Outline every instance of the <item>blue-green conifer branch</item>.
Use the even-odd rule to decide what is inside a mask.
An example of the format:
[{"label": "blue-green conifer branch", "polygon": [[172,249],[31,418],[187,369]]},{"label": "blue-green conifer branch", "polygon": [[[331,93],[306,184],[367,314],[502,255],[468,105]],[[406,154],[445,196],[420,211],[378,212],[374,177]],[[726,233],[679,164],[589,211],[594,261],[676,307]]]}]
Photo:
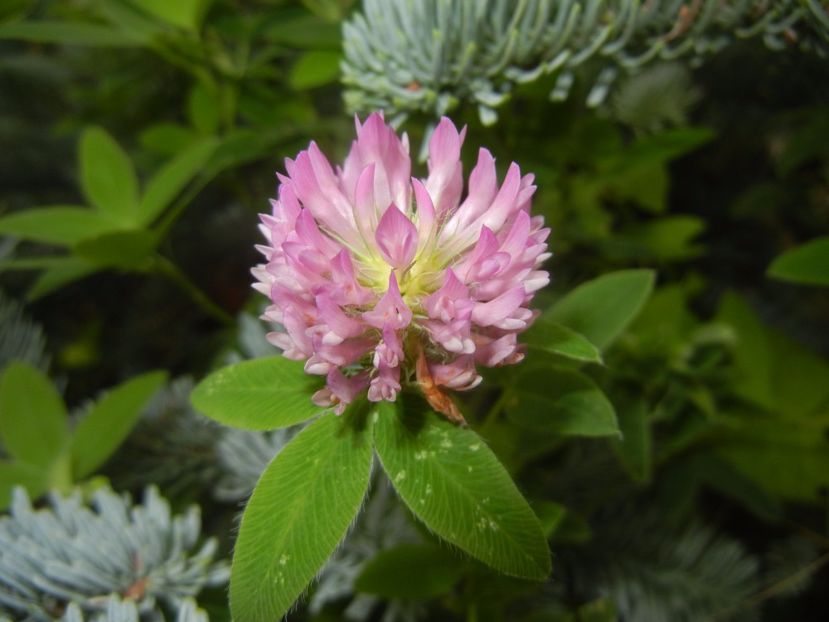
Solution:
[{"label": "blue-green conifer branch", "polygon": [[[168,502],[152,487],[148,487],[142,505],[133,505],[129,498],[102,487],[94,493],[91,507],[84,504],[80,490],[65,498],[52,494],[51,508],[35,510],[22,487],[15,490],[10,515],[0,518],[0,610],[13,619],[41,622],[61,619],[71,603],[93,617],[107,610],[108,596],[115,595],[133,601],[139,613],[152,614],[160,602],[175,609],[206,586],[221,585],[227,580],[228,568],[224,563],[214,561],[216,542],[212,538],[200,544],[200,511],[195,505],[182,515],[173,515]],[[112,606],[123,613],[130,605]]]},{"label": "blue-green conifer branch", "polygon": [[619,72],[635,72],[653,61],[682,59],[695,64],[738,39],[761,38],[770,49],[801,48],[825,55],[829,49],[829,9],[818,0],[495,0],[364,0],[363,9],[344,25],[344,58],[342,70],[347,108],[356,113],[382,108],[397,123],[413,112],[442,116],[463,101],[477,106],[482,123],[491,124],[498,118],[495,109],[509,98],[515,86],[551,74],[557,77],[549,97],[554,100],[566,100],[574,80],[574,69],[590,64],[590,73],[596,77],[586,99],[589,106],[601,105]]}]

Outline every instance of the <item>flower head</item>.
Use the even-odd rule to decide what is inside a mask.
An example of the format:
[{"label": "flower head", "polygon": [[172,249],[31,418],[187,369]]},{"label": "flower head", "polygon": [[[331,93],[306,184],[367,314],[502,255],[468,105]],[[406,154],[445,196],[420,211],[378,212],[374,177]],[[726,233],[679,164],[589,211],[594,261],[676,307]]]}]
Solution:
[{"label": "flower head", "polygon": [[279,175],[278,199],[272,201],[272,215],[262,215],[261,229],[269,244],[259,247],[266,261],[255,268],[256,287],[273,301],[262,317],[284,327],[268,337],[289,358],[305,361],[306,372],[326,376],[326,387],[313,396],[314,402],[340,412],[363,391],[371,401],[394,400],[404,384],[415,378],[432,405],[454,419],[460,417],[443,389],[468,390],[482,381],[476,367],[516,363],[524,357],[516,336],[536,317],[528,306],[535,292],[549,282],[548,273],[538,268],[548,256],[543,218],[529,215],[534,176],[521,174],[518,165],[512,162],[499,188],[493,155],[481,147],[463,197],[463,174],[460,153],[465,134],[443,117],[429,143],[428,177],[412,178],[407,136],[399,138],[377,112],[356,125],[357,137],[342,167],[334,169],[315,143],[285,164],[286,175]]}]

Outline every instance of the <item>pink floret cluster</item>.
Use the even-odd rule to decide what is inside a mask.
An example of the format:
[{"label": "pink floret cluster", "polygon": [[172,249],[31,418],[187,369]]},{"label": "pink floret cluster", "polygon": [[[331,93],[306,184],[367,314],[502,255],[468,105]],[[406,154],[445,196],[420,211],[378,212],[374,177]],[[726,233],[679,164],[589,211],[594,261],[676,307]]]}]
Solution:
[{"label": "pink floret cluster", "polygon": [[534,175],[522,175],[517,164],[511,163],[499,188],[494,157],[483,147],[469,176],[465,195],[460,151],[467,128],[459,131],[447,117],[440,121],[429,141],[428,175],[424,180],[412,177],[407,135],[399,137],[378,112],[355,124],[357,137],[342,167],[333,167],[315,143],[285,163],[286,175],[279,174],[278,199],[272,201],[272,214],[260,216],[267,245],[258,246],[266,261],[255,268],[256,288],[272,300],[262,318],[282,326],[267,337],[287,358],[305,361],[306,373],[326,376],[326,386],[312,397],[316,404],[341,411],[366,390],[369,401],[395,400],[403,385],[414,380],[441,389],[468,390],[482,381],[476,367],[518,363],[524,356],[517,337],[537,316],[528,306],[535,292],[549,283],[548,272],[538,269],[548,256],[543,217],[530,215]]}]

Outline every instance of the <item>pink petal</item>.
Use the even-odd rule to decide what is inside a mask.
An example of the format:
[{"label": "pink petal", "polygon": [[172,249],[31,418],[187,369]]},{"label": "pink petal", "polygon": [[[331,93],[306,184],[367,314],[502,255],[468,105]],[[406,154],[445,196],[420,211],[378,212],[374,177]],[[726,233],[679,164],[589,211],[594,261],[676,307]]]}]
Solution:
[{"label": "pink petal", "polygon": [[341,343],[344,339],[357,336],[363,333],[365,329],[364,323],[346,315],[340,307],[326,294],[321,294],[316,297],[316,304],[321,318],[329,328],[340,340],[335,343]]},{"label": "pink petal", "polygon": [[499,247],[499,243],[493,232],[488,227],[483,226],[477,241],[473,249],[464,258],[456,268],[459,277],[465,281],[470,281],[470,273],[474,267],[496,252]]},{"label": "pink petal", "polygon": [[306,324],[300,316],[295,310],[289,309],[284,312],[283,321],[283,325],[287,334],[290,338],[293,344],[294,348],[304,353],[308,356],[313,352],[313,344],[306,334]]},{"label": "pink petal", "polygon": [[363,169],[358,178],[356,183],[354,204],[355,208],[355,218],[358,229],[364,240],[369,240],[373,238],[372,233],[375,229],[377,225],[377,209],[374,194],[375,163],[371,163]]},{"label": "pink petal", "polygon": [[339,344],[335,344],[331,345],[323,343],[322,336],[316,335],[313,340],[315,355],[319,360],[324,361],[332,365],[339,367],[347,366],[355,363],[376,345],[376,339],[362,338],[354,338],[348,339]]},{"label": "pink petal", "polygon": [[432,134],[429,145],[429,175],[426,181],[426,187],[434,200],[436,213],[440,216],[453,210],[457,207],[463,186],[462,171],[462,165],[460,161],[460,149],[466,133],[466,126],[459,132],[451,121],[447,117],[443,117]]},{"label": "pink petal", "polygon": [[357,179],[366,166],[373,163],[376,167],[374,178],[374,196],[378,205],[385,206],[394,203],[407,206],[409,202],[411,163],[406,146],[397,136],[393,129],[386,125],[381,114],[373,112],[361,126],[356,118],[357,138],[353,143],[351,150],[345,161],[341,175],[342,185],[348,196],[354,196]]},{"label": "pink petal", "polygon": [[460,281],[451,268],[447,268],[444,279],[443,285],[436,291],[424,299],[424,307],[430,317],[444,321],[448,321],[456,317],[455,311],[457,302],[461,302],[465,300],[469,300],[469,293],[467,287]]},{"label": "pink petal", "polygon": [[399,367],[391,367],[383,365],[379,368],[379,372],[377,376],[371,380],[367,396],[369,400],[373,402],[386,401],[394,401],[401,388],[399,381],[400,373]]},{"label": "pink petal", "polygon": [[316,248],[327,256],[333,256],[338,250],[338,246],[334,241],[321,233],[314,218],[309,210],[303,208],[296,220],[296,233],[299,239],[305,244]]},{"label": "pink petal", "polygon": [[442,239],[449,237],[465,229],[479,218],[492,202],[497,192],[497,178],[495,160],[487,149],[480,148],[477,163],[471,172],[468,185],[468,196],[447,222],[441,235]]},{"label": "pink petal", "polygon": [[394,272],[391,272],[389,279],[389,286],[387,291],[372,310],[363,313],[363,319],[372,326],[382,330],[387,324],[396,330],[403,329],[409,325],[412,319],[412,312],[402,299]]},{"label": "pink petal", "polygon": [[484,303],[477,303],[473,309],[472,314],[472,321],[481,326],[487,326],[492,325],[506,318],[519,307],[520,307],[524,300],[525,294],[523,286],[518,286],[502,294],[491,301]]},{"label": "pink petal", "polygon": [[373,360],[374,366],[378,368],[383,364],[392,367],[396,367],[403,361],[404,355],[402,343],[396,332],[390,325],[386,325],[382,332],[383,338],[376,348]]},{"label": "pink petal", "polygon": [[503,271],[509,266],[512,257],[507,253],[498,251],[487,258],[475,265],[470,272],[469,277],[471,281],[485,281],[494,277]]},{"label": "pink petal", "polygon": [[482,224],[488,227],[495,232],[499,231],[502,225],[512,213],[518,209],[517,199],[521,180],[520,170],[517,164],[513,162],[510,167],[498,193],[490,206],[480,219]]},{"label": "pink petal", "polygon": [[468,390],[478,385],[482,380],[481,376],[476,373],[474,359],[471,355],[463,355],[446,364],[441,364],[433,363],[429,365],[431,374],[436,385],[458,390]]},{"label": "pink petal", "polygon": [[383,258],[394,268],[405,268],[409,266],[417,250],[418,232],[414,225],[393,203],[387,209],[380,220],[375,233],[375,240]]},{"label": "pink petal", "polygon": [[340,190],[338,182],[328,162],[319,150],[315,143],[311,143],[309,149],[300,153],[292,166],[291,181],[297,197],[307,209],[311,211],[315,219],[331,231],[350,243],[357,241],[352,208]]},{"label": "pink petal", "polygon": [[418,248],[424,248],[436,231],[435,222],[435,209],[431,198],[425,186],[418,180],[413,177],[411,181],[414,191],[417,209]]},{"label": "pink petal", "polygon": [[519,211],[516,215],[508,234],[504,239],[501,245],[500,250],[509,254],[512,258],[517,259],[521,256],[527,244],[531,228],[530,216],[525,211]]},{"label": "pink petal", "polygon": [[367,373],[346,378],[339,369],[335,371],[330,372],[327,379],[327,383],[335,394],[343,401],[352,401],[357,394],[368,386],[369,379]]},{"label": "pink petal", "polygon": [[329,289],[329,293],[334,301],[341,305],[349,304],[356,305],[364,305],[373,299],[373,295],[356,280],[351,258],[347,250],[343,248],[331,262],[331,275],[333,283]]}]

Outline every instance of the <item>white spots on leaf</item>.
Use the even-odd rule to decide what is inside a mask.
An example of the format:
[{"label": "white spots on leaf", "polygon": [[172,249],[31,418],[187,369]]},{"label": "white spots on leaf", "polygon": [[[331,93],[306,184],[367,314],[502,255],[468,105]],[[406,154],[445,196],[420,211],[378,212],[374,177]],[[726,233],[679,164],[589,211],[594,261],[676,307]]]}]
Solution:
[{"label": "white spots on leaf", "polygon": [[424,460],[428,457],[428,452],[426,450],[417,451],[414,455],[415,460],[420,461]]},{"label": "white spots on leaf", "polygon": [[405,480],[407,475],[406,471],[404,470],[400,470],[394,477],[394,481],[397,482],[401,482]]},{"label": "white spots on leaf", "polygon": [[279,561],[279,565],[281,566],[285,566],[290,559],[290,555],[286,554],[283,553],[280,557]]},{"label": "white spots on leaf", "polygon": [[469,445],[469,449],[474,452],[476,452],[480,449],[481,445],[480,443],[476,443]]}]

